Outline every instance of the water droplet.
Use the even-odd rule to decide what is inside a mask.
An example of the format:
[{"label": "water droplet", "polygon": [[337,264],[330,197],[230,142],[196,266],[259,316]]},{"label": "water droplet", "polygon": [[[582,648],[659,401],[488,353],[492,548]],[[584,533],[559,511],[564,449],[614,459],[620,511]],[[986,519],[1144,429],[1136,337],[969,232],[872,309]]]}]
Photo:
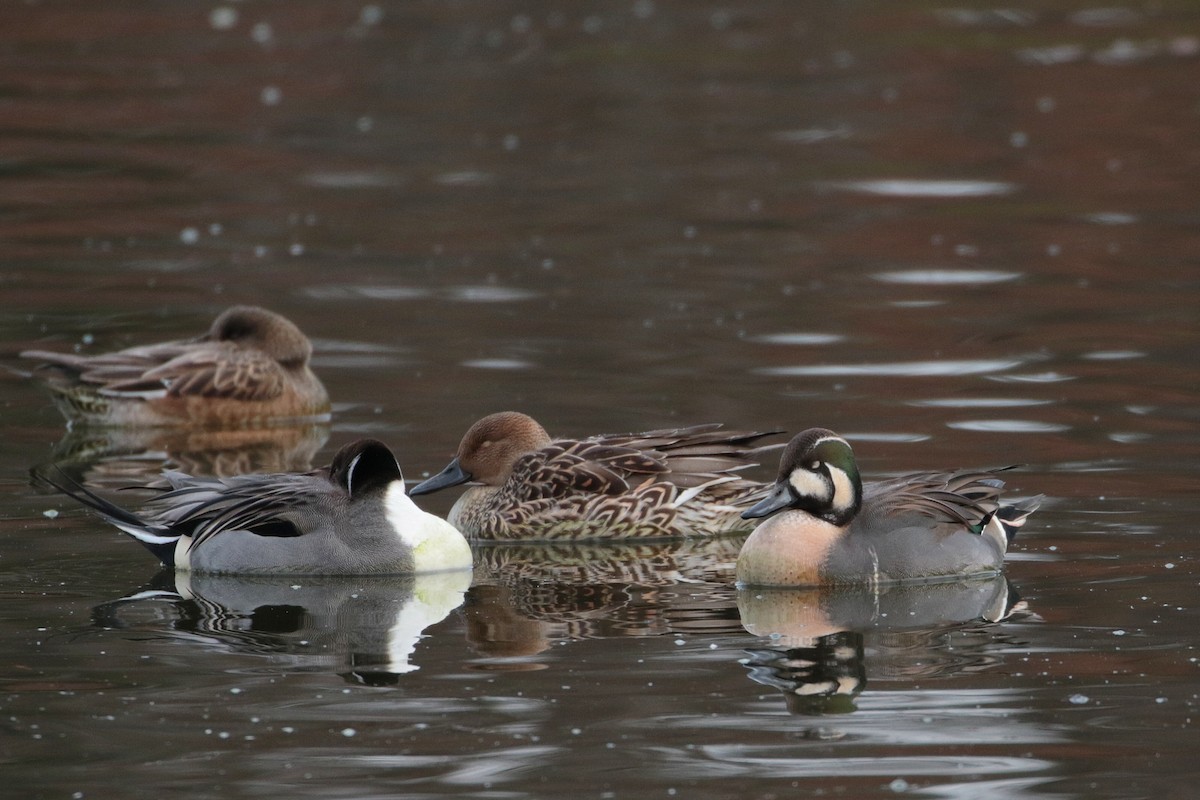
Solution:
[{"label": "water droplet", "polygon": [[226,6],[222,6],[212,10],[209,16],[209,20],[211,27],[215,30],[227,30],[233,28],[237,23],[239,14],[236,9]]},{"label": "water droplet", "polygon": [[1083,705],[1088,703],[1090,699],[1087,695],[1080,693],[1070,695],[1067,699],[1069,703],[1076,705]]},{"label": "water droplet", "polygon": [[192,245],[197,243],[200,237],[200,233],[198,229],[194,227],[185,227],[180,233],[180,239],[183,244],[188,245]]},{"label": "water droplet", "polygon": [[905,792],[910,788],[910,784],[902,778],[896,778],[888,784],[888,788],[894,792],[899,793]]},{"label": "water droplet", "polygon": [[270,24],[265,22],[259,22],[254,25],[251,30],[251,37],[254,42],[263,45],[269,44],[274,38],[273,30]]},{"label": "water droplet", "polygon": [[348,738],[353,737],[358,733],[354,728],[348,727],[341,730],[341,735]]},{"label": "water droplet", "polygon": [[633,10],[634,16],[639,19],[647,19],[655,13],[656,8],[653,0],[637,0],[634,5]]},{"label": "water droplet", "polygon": [[59,515],[59,511],[52,509],[48,509],[43,512],[43,516],[50,519],[56,519]]},{"label": "water droplet", "polygon": [[363,7],[360,13],[359,20],[362,25],[373,26],[381,22],[384,16],[384,12],[381,6],[372,4]]},{"label": "water droplet", "polygon": [[267,86],[262,89],[260,93],[261,102],[265,105],[270,106],[278,105],[282,99],[282,92],[280,88],[275,86]]}]

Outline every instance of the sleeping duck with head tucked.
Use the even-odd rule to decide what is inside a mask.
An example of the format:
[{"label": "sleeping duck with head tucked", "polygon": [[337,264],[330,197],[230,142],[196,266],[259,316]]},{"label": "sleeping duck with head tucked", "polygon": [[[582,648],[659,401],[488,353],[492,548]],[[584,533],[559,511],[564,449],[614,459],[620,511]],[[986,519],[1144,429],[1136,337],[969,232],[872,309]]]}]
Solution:
[{"label": "sleeping duck with head tucked", "polygon": [[217,316],[206,333],[191,339],[142,345],[110,353],[88,355],[37,350],[22,351],[21,357],[42,362],[33,372],[46,384],[57,406],[69,421],[102,426],[152,427],[175,426],[222,428],[260,425],[275,419],[329,419],[330,401],[326,389],[311,369],[312,344],[296,325],[280,315],[258,306],[233,306]]},{"label": "sleeping duck with head tucked", "polygon": [[795,436],[784,450],[776,482],[766,497],[742,514],[747,519],[765,518],[745,541],[736,564],[737,584],[748,587],[794,587],[845,584],[879,584],[949,580],[1000,573],[1010,541],[1042,501],[1042,495],[1009,505],[1000,501],[1005,482],[997,477],[998,470],[916,473],[863,485],[850,443],[833,431],[814,427]]}]

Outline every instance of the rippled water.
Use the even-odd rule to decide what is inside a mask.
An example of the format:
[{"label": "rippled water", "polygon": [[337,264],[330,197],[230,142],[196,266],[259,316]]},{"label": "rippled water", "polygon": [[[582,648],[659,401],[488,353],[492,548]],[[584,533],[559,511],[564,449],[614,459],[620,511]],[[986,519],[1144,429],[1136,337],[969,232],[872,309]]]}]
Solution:
[{"label": "rippled water", "polygon": [[[1200,662],[1197,648],[1200,285],[1195,200],[1200,15],[1189,3],[1101,8],[1066,2],[1007,7],[797,3],[713,6],[658,0],[599,5],[250,2],[188,7],[144,0],[88,6],[43,2],[0,7],[1,334],[0,590],[3,594],[0,741],[7,791],[18,797],[561,797],[1192,797]],[[52,458],[92,484],[115,489],[170,466],[220,473],[324,464],[337,446],[366,432],[394,445],[411,480],[441,468],[472,420],[504,407],[528,411],[556,434],[633,430],[713,420],[751,428],[830,426],[850,437],[869,477],[927,468],[1015,464],[1014,493],[1049,495],[1011,553],[1007,580],[882,593],[737,593],[730,577],[738,540],[603,548],[486,548],[470,586],[438,581],[176,581],[105,524],[29,487],[27,469]],[[197,333],[233,302],[269,304],[314,338],[316,367],[336,401],[332,426],[217,435],[66,430],[15,354],[28,346],[96,351]],[[455,498],[443,492],[425,505],[444,514]]]}]

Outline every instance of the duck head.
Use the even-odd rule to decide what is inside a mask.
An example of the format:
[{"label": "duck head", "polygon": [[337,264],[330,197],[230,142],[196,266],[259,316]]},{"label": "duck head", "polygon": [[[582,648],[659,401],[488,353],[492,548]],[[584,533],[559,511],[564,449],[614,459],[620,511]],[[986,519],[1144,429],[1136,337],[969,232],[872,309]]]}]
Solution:
[{"label": "duck head", "polygon": [[741,514],[747,519],[764,517],[786,508],[800,509],[837,526],[847,525],[860,510],[862,499],[862,484],[852,449],[845,439],[828,429],[812,428],[796,435],[783,452],[775,485],[767,497]]}]

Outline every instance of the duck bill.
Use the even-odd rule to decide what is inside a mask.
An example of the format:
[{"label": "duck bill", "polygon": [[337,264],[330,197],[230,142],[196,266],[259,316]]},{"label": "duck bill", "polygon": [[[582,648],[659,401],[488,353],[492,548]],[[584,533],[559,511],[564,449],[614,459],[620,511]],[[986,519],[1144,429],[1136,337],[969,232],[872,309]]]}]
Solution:
[{"label": "duck bill", "polygon": [[787,485],[782,483],[777,483],[773,488],[768,496],[741,514],[743,519],[762,518],[792,505],[792,497]]},{"label": "duck bill", "polygon": [[413,496],[431,493],[445,488],[462,484],[472,480],[472,475],[464,470],[460,465],[458,458],[454,458],[445,469],[410,489],[408,495]]}]

